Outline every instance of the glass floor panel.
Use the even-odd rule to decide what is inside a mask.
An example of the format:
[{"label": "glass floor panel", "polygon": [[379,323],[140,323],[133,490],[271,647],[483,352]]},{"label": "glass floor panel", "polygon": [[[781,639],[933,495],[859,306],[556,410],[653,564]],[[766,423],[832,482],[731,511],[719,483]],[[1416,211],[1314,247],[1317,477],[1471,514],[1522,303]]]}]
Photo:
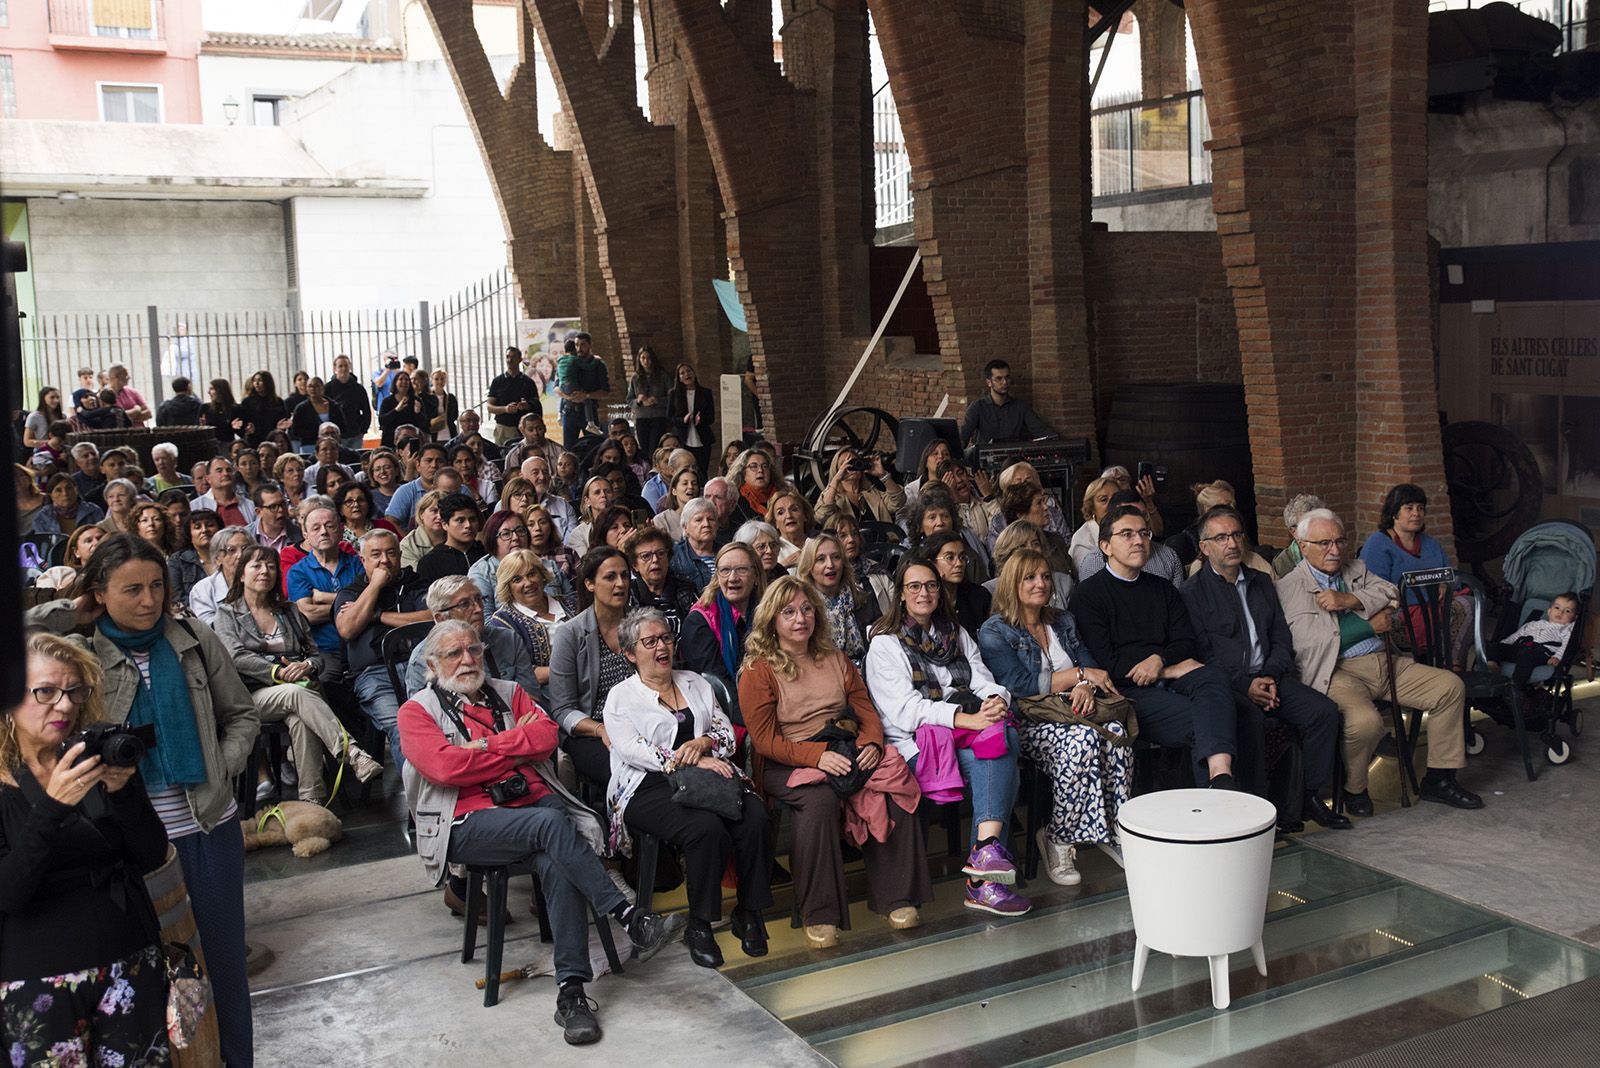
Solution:
[{"label": "glass floor panel", "polygon": [[773,922],[775,961],[724,970],[729,978],[840,1068],[906,1065],[1205,1065],[1327,1064],[1600,974],[1600,953],[1292,842],[1274,854],[1265,933],[1269,977],[1258,976],[1247,952],[1233,957],[1231,1009],[1213,1010],[1206,961],[1153,954],[1137,995],[1130,990],[1133,931],[1121,874],[1109,865],[1090,872],[1076,893],[1051,887],[1028,916],[1013,921],[981,918],[960,908],[959,879],[940,884],[921,931],[887,933],[868,915],[828,954],[781,948]]}]

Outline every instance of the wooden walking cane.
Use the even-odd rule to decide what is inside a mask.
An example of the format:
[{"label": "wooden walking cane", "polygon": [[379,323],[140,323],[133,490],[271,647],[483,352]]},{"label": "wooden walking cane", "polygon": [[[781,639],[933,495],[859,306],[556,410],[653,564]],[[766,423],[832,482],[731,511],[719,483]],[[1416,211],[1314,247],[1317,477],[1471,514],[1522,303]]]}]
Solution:
[{"label": "wooden walking cane", "polygon": [[1385,664],[1388,684],[1391,715],[1397,754],[1400,766],[1400,787],[1402,807],[1409,808],[1411,804],[1409,784],[1414,777],[1413,755],[1404,719],[1403,710],[1398,698],[1393,637],[1393,630],[1384,635]]},{"label": "wooden walking cane", "polygon": [[[499,983],[503,985],[512,982],[533,977],[538,974],[535,964],[531,963],[518,969],[501,972],[498,978]],[[479,990],[486,989],[488,979],[481,977],[475,980],[475,987]]]}]

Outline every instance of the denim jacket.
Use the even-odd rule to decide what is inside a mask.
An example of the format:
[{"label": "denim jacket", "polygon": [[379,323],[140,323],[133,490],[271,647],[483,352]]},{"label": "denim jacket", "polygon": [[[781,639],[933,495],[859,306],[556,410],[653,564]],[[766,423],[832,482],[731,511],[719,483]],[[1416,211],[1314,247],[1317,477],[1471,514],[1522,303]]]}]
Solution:
[{"label": "denim jacket", "polygon": [[[1014,698],[1037,696],[1050,691],[1050,676],[1040,644],[1025,628],[1014,626],[997,614],[986,620],[979,629],[978,642],[982,658],[998,683],[1006,688]],[[1095,667],[1099,666],[1079,636],[1074,619],[1069,612],[1058,612],[1052,627],[1057,639],[1078,667]]]}]

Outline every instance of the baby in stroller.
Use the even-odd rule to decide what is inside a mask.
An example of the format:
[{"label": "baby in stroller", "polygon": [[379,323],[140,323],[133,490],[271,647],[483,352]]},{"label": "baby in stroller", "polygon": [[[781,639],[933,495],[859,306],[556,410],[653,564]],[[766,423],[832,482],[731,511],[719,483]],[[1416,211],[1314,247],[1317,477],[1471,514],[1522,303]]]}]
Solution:
[{"label": "baby in stroller", "polygon": [[1514,664],[1513,683],[1519,690],[1525,689],[1535,668],[1544,665],[1554,667],[1559,665],[1571,638],[1580,605],[1576,592],[1565,592],[1554,598],[1542,619],[1529,620],[1495,646],[1495,655],[1503,662]]}]

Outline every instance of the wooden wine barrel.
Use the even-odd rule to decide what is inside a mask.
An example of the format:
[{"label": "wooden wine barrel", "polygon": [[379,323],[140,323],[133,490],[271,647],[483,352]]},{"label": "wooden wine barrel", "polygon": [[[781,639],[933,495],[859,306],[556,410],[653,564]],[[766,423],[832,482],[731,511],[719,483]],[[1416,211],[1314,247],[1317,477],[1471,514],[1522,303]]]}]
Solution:
[{"label": "wooden wine barrel", "polygon": [[[205,968],[204,953],[187,893],[183,871],[174,846],[169,844],[167,858],[163,865],[147,876],[145,881],[160,925],[162,942],[189,945]],[[219,1026],[214,1003],[208,1009],[193,1042],[185,1049],[172,1048],[172,1064],[178,1068],[216,1068],[221,1065]]]},{"label": "wooden wine barrel", "polygon": [[186,475],[195,463],[213,458],[220,451],[215,429],[207,426],[170,426],[162,427],[127,428],[82,431],[69,436],[69,442],[73,444],[86,441],[94,444],[102,453],[113,446],[129,446],[138,453],[141,467],[147,476],[153,475],[155,470],[150,453],[151,446],[161,442],[168,442],[178,447],[178,470]]},{"label": "wooden wine barrel", "polygon": [[1146,461],[1169,468],[1167,481],[1158,488],[1157,499],[1168,535],[1176,533],[1196,520],[1196,508],[1191,485],[1222,479],[1234,485],[1239,510],[1245,515],[1247,528],[1254,537],[1255,499],[1247,413],[1243,385],[1220,383],[1127,384],[1118,388],[1113,398],[1104,451],[1106,464],[1120,464],[1136,475],[1138,463]]}]

